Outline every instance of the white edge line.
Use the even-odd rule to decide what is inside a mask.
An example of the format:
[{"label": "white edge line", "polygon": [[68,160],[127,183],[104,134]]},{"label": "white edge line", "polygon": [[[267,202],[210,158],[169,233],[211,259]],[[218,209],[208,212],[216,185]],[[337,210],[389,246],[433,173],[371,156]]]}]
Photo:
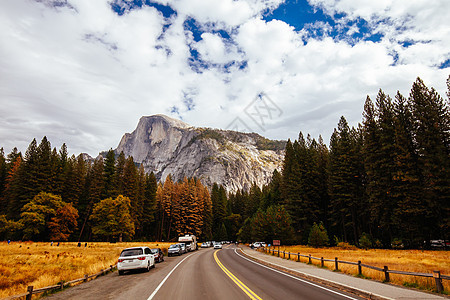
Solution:
[{"label": "white edge line", "polygon": [[174,271],[182,262],[195,253],[191,253],[193,254],[190,254],[179,262],[166,276],[157,287],[153,292],[147,299],[148,300],[154,299],[153,298],[165,282]]},{"label": "white edge line", "polygon": [[286,273],[272,268],[259,263],[249,259],[237,253],[236,249],[235,248],[235,253],[242,258],[247,260],[253,263],[273,271],[284,275],[286,276],[297,280],[311,285],[328,291],[339,295],[345,297],[349,299],[358,300],[358,299],[335,291],[322,286],[316,284],[299,278]]}]

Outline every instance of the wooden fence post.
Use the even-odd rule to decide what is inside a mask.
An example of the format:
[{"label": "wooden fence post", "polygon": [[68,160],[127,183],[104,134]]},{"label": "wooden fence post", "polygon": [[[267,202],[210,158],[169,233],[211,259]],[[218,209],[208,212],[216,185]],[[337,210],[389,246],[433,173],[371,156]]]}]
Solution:
[{"label": "wooden fence post", "polygon": [[59,284],[61,291],[64,287],[64,282],[62,281],[60,282],[59,283]]},{"label": "wooden fence post", "polygon": [[308,259],[308,264],[312,264],[311,255],[310,253]]},{"label": "wooden fence post", "polygon": [[321,257],[321,266],[323,269],[324,265],[324,259],[325,258]]},{"label": "wooden fence post", "polygon": [[300,254],[298,251],[297,255],[298,257],[297,256],[297,261],[300,262]]},{"label": "wooden fence post", "polygon": [[87,282],[88,280],[88,274],[85,274],[84,277],[83,282]]},{"label": "wooden fence post", "polygon": [[285,259],[285,251],[283,251],[283,259]]},{"label": "wooden fence post", "polygon": [[389,282],[390,281],[388,269],[388,266],[384,266],[384,269],[383,270],[385,274],[385,282]]},{"label": "wooden fence post", "polygon": [[32,299],[33,287],[34,286],[28,286],[27,291],[28,294],[26,296],[26,300],[30,300]]},{"label": "wooden fence post", "polygon": [[338,271],[338,259],[339,258],[335,257],[335,271]]},{"label": "wooden fence post", "polygon": [[278,257],[280,257],[280,250],[278,248],[277,254],[278,252]]},{"label": "wooden fence post", "polygon": [[442,293],[444,289],[442,284],[442,280],[440,272],[441,271],[433,271],[433,276],[435,280],[437,292],[440,293]]},{"label": "wooden fence post", "polygon": [[358,264],[358,275],[362,275],[362,269],[361,262],[359,259]]},{"label": "wooden fence post", "polygon": [[288,252],[288,258],[290,261],[290,252]]}]

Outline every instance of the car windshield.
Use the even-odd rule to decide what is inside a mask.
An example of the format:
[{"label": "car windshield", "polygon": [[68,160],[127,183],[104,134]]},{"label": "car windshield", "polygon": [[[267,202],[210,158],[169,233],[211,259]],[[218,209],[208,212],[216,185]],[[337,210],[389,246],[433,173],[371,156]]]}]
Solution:
[{"label": "car windshield", "polygon": [[151,249],[151,253],[154,254],[158,253],[158,249]]},{"label": "car windshield", "polygon": [[168,248],[179,248],[179,246],[177,245],[172,245]]},{"label": "car windshield", "polygon": [[123,250],[120,256],[123,257],[134,256],[141,255],[143,254],[143,250],[140,248],[136,248],[132,249],[129,249]]}]

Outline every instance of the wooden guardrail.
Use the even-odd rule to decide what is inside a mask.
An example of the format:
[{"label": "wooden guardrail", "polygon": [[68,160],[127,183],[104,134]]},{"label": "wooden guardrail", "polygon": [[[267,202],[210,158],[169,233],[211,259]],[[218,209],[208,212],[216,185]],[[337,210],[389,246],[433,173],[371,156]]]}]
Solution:
[{"label": "wooden guardrail", "polygon": [[81,278],[66,282],[61,282],[55,285],[45,287],[37,289],[36,288],[35,290],[33,286],[28,286],[27,291],[26,293],[11,296],[4,299],[5,300],[10,300],[25,297],[26,300],[31,300],[33,294],[37,294],[52,290],[60,289],[61,290],[66,287],[70,286],[72,284],[80,282],[86,282],[90,279],[103,275],[108,272],[113,270],[117,266],[115,265],[110,265],[110,267],[106,269],[101,269],[101,271],[97,273],[90,275],[86,274],[83,278]]},{"label": "wooden guardrail", "polygon": [[435,278],[436,289],[438,293],[442,293],[444,290],[442,280],[449,280],[450,276],[441,274],[440,271],[437,270],[432,273],[423,273],[393,270],[389,270],[388,265],[381,268],[361,263],[361,261],[356,262],[344,261],[338,260],[338,256],[333,259],[325,259],[321,256],[320,258],[311,256],[311,254],[307,255],[302,254],[298,253],[294,253],[267,248],[262,247],[256,250],[261,251],[281,257],[287,259],[291,259],[291,256],[299,262],[301,257],[307,258],[309,264],[312,264],[312,260],[319,260],[321,264],[321,267],[324,267],[324,262],[334,262],[334,268],[337,272],[339,269],[339,264],[346,264],[353,265],[357,266],[359,275],[362,275],[362,269],[363,267],[371,269],[382,272],[384,272],[385,282],[389,282],[390,280],[389,274],[396,274],[414,276]]}]

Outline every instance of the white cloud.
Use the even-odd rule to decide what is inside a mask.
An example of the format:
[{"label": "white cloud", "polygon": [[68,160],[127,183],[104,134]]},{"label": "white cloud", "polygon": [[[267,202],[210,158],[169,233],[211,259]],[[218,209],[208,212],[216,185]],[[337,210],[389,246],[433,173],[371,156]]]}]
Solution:
[{"label": "white cloud", "polygon": [[[449,59],[450,25],[445,16],[448,1],[425,2],[421,1],[368,1],[363,5],[356,1],[341,1],[315,0],[310,2],[325,8],[330,14],[346,12],[347,19],[366,18],[373,31],[383,33],[382,42],[361,41],[353,45],[327,37],[316,39],[309,37],[306,30],[298,31],[280,20],[266,22],[260,18],[263,10],[275,8],[281,1],[233,0],[202,1],[188,0],[158,1],[169,5],[178,12],[168,20],[152,6],[129,10],[121,16],[113,12],[108,1],[73,0],[68,7],[53,8],[48,4],[25,0],[16,0],[0,3],[0,133],[1,145],[8,151],[16,145],[23,152],[34,137],[40,140],[45,134],[57,148],[65,141],[72,153],[87,152],[94,156],[100,151],[115,148],[123,134],[133,130],[141,116],[161,113],[170,114],[173,106],[179,110],[171,115],[197,126],[225,127],[238,116],[252,129],[271,138],[285,139],[297,137],[300,130],[316,137],[322,133],[326,142],[341,115],[345,115],[352,126],[360,121],[365,95],[374,97],[380,87],[393,96],[398,88],[406,96],[412,83],[418,75],[429,85],[434,87],[444,96],[448,69],[437,69],[437,64]],[[261,90],[265,92],[284,113],[268,122],[262,131],[243,111]],[[215,31],[203,33],[197,43],[183,25],[187,18],[193,18],[205,29],[226,29],[232,38],[227,39]],[[199,73],[189,66],[190,50],[196,49],[206,67],[199,66]],[[330,25],[317,23],[310,26],[325,27],[330,32]],[[406,41],[416,41],[406,48],[399,43]]]},{"label": "white cloud", "polygon": [[202,0],[160,0],[159,3],[169,5],[175,9],[179,15],[193,17],[197,20],[204,23],[216,23],[227,28],[235,27],[244,23],[248,20],[258,15],[263,11],[267,9],[275,9],[283,0],[210,0],[206,1]]}]

